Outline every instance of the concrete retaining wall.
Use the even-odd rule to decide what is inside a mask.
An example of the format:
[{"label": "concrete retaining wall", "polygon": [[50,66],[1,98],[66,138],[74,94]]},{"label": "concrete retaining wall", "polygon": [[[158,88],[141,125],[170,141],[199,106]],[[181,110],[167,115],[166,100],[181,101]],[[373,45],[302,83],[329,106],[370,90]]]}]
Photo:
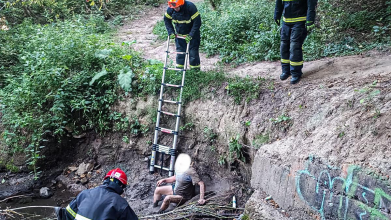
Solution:
[{"label": "concrete retaining wall", "polygon": [[319,159],[310,157],[306,160],[293,163],[290,167],[285,167],[277,164],[269,158],[263,157],[258,154],[253,164],[252,171],[252,186],[257,190],[262,190],[273,197],[274,201],[278,203],[281,208],[286,210],[293,219],[342,219],[346,220],[355,219],[361,220],[370,219],[378,220],[391,219],[391,186],[390,188],[388,177],[381,177],[371,172],[359,167],[352,165],[344,165],[341,167],[333,167],[323,163]]}]

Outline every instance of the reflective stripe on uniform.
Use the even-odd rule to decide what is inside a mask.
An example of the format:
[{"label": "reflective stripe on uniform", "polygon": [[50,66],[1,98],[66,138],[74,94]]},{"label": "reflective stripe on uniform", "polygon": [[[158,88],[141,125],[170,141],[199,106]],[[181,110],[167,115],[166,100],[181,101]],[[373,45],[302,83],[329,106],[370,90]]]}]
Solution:
[{"label": "reflective stripe on uniform", "polygon": [[75,218],[75,220],[92,220],[90,219],[85,217],[79,214],[77,214]]},{"label": "reflective stripe on uniform", "polygon": [[74,218],[76,215],[76,214],[71,208],[69,204],[66,208],[66,209]]},{"label": "reflective stripe on uniform", "polygon": [[293,66],[298,66],[303,65],[303,61],[299,62],[294,62],[290,61],[290,65]]},{"label": "reflective stripe on uniform", "polygon": [[191,19],[189,20],[180,20],[182,21],[177,20],[173,20],[174,23],[178,23],[181,24],[186,23],[187,24],[191,23]]},{"label": "reflective stripe on uniform", "polygon": [[283,17],[283,21],[289,23],[293,22],[306,21],[306,17],[289,18],[287,18]]},{"label": "reflective stripe on uniform", "polygon": [[281,63],[288,63],[289,65],[290,61],[290,60],[285,59],[281,59]]},{"label": "reflective stripe on uniform", "polygon": [[176,67],[179,68],[183,68],[184,66],[185,65],[176,64]]},{"label": "reflective stripe on uniform", "polygon": [[194,66],[190,65],[190,68],[197,69],[195,68],[200,68],[200,65]]},{"label": "reflective stripe on uniform", "polygon": [[199,12],[198,11],[190,18],[193,20],[198,16],[199,16]]},{"label": "reflective stripe on uniform", "polygon": [[165,15],[168,19],[172,19],[172,17],[167,13],[165,13]]}]

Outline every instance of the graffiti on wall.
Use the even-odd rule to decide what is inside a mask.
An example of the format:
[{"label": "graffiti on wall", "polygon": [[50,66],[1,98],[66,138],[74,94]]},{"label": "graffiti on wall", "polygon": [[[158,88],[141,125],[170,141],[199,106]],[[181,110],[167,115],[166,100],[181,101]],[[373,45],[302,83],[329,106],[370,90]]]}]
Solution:
[{"label": "graffiti on wall", "polygon": [[299,170],[295,178],[296,184],[296,191],[299,196],[310,208],[319,213],[321,219],[342,219],[347,220],[354,219],[363,220],[367,219],[374,220],[386,220],[391,219],[390,211],[391,209],[391,192],[383,182],[369,175],[364,174],[358,166],[348,166],[346,177],[341,177],[341,169],[329,167],[324,168],[324,166],[314,165],[313,157],[309,159],[305,169]]}]

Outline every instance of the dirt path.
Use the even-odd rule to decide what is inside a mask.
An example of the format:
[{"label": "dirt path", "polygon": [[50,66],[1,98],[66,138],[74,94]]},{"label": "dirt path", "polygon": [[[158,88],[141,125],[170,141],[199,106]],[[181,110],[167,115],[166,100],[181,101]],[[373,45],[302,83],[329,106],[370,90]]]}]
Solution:
[{"label": "dirt path", "polygon": [[[143,12],[137,19],[133,20],[121,27],[118,33],[119,39],[123,41],[131,41],[135,40],[137,42],[132,46],[136,51],[140,51],[145,59],[154,59],[164,61],[165,55],[166,45],[164,41],[158,39],[158,36],[152,33],[153,29],[157,22],[162,20],[167,8],[167,4],[162,4],[158,7],[152,8],[149,10]],[[202,68],[203,71],[215,69],[218,61],[219,61],[218,56],[206,58],[206,54],[201,53],[200,56]],[[174,44],[172,42],[170,45],[171,50],[174,48]],[[195,0],[194,3],[200,2],[203,0]]]}]

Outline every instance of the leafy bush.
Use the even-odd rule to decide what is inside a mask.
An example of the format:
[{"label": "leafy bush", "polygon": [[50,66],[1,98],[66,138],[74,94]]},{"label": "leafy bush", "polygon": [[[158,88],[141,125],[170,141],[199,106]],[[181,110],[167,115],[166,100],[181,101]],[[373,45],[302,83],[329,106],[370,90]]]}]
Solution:
[{"label": "leafy bush", "polygon": [[[246,158],[244,156],[243,151],[242,147],[243,148],[242,144],[239,143],[239,135],[235,136],[237,137],[231,137],[230,141],[229,142],[229,157],[231,161],[234,159],[238,159],[244,162],[246,162]],[[231,154],[236,154],[236,156],[235,156]]]},{"label": "leafy bush", "polygon": [[161,1],[157,0],[112,0],[108,1],[104,0],[63,0],[59,1],[55,0],[42,0],[38,1],[34,0],[0,0],[0,11],[0,17],[5,17],[9,23],[12,25],[20,23],[26,18],[33,18],[36,23],[45,23],[54,21],[60,19],[72,18],[73,15],[78,14],[98,14],[102,15],[106,18],[110,18],[116,15],[123,15],[132,13],[136,11],[136,5],[156,5]]},{"label": "leafy bush", "polygon": [[[213,10],[206,4],[199,5],[199,10],[201,14],[203,21],[201,32],[203,41],[202,44],[204,50],[209,54],[220,54],[223,58],[223,62],[243,62],[255,60],[273,60],[280,56],[278,50],[279,40],[278,29],[273,23],[273,3],[269,1],[251,1],[247,0],[243,2],[234,2],[228,1],[222,1],[219,10]],[[254,13],[254,8],[263,13]]]},{"label": "leafy bush", "polygon": [[7,54],[6,59],[2,60],[0,74],[6,74],[6,86],[0,90],[2,121],[5,129],[1,137],[10,148],[11,153],[26,149],[31,156],[30,165],[35,168],[37,160],[41,158],[39,150],[44,146],[47,139],[58,140],[67,132],[76,135],[87,129],[96,129],[99,133],[110,129],[114,120],[110,117],[111,107],[119,97],[119,88],[125,79],[129,83],[135,73],[139,72],[143,65],[142,60],[136,53],[110,42],[111,36],[106,31],[108,30],[102,18],[92,18],[87,20],[81,18],[77,20],[53,23],[49,25],[34,25],[30,22],[26,22],[15,28],[0,32],[0,42],[7,42],[7,44],[1,44],[1,52]]}]

